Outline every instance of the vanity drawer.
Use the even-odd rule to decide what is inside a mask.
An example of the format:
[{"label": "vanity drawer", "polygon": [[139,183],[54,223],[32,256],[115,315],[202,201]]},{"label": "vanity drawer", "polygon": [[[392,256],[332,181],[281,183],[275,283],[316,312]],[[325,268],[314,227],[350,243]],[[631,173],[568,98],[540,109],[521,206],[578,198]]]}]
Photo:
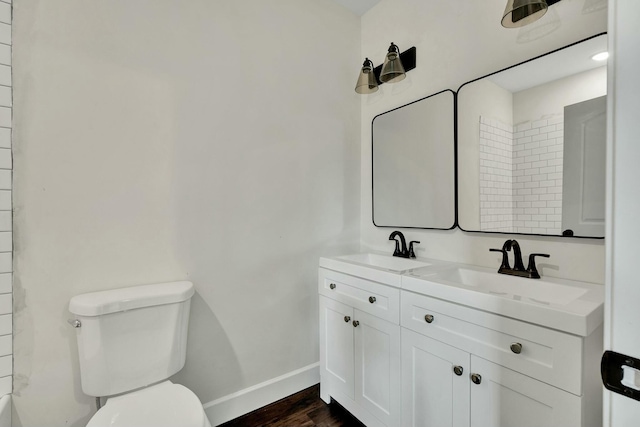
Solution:
[{"label": "vanity drawer", "polygon": [[399,324],[400,298],[400,290],[396,288],[321,268],[319,270],[319,293],[329,298],[342,302],[362,311],[396,324]]},{"label": "vanity drawer", "polygon": [[[579,337],[535,325],[407,291],[403,291],[401,298],[401,325],[422,334],[461,349],[497,364],[537,379],[577,395],[582,393],[583,340]],[[511,348],[512,344],[520,344],[522,350],[517,355]]]}]

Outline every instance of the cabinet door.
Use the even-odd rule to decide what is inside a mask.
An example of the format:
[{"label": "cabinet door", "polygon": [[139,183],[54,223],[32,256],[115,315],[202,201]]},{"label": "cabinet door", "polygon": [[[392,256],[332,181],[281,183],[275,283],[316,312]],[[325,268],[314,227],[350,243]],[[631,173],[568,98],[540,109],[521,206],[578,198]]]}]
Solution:
[{"label": "cabinet door", "polygon": [[581,427],[581,405],[579,397],[511,370],[472,355],[471,360],[471,372],[481,376],[480,384],[471,383],[471,427]]},{"label": "cabinet door", "polygon": [[392,427],[399,426],[401,394],[400,327],[396,325],[365,313],[354,309],[354,315],[358,324],[355,330],[355,388],[355,401],[386,425]]},{"label": "cabinet door", "polygon": [[354,345],[353,308],[333,300],[320,296],[320,372],[323,385],[329,392],[337,391],[352,399],[354,398]]},{"label": "cabinet door", "polygon": [[[469,427],[469,406],[470,386],[469,373],[470,357],[468,353],[427,337],[403,328],[402,333],[402,426],[407,427]],[[454,367],[458,367],[457,372],[454,372]]]}]

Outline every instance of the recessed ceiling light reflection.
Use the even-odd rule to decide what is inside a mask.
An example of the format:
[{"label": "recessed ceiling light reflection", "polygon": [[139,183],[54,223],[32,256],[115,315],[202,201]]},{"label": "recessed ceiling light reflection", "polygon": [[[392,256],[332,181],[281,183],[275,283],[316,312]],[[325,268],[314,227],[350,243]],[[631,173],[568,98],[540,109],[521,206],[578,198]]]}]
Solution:
[{"label": "recessed ceiling light reflection", "polygon": [[609,53],[607,52],[602,52],[592,56],[592,59],[596,61],[604,61],[608,59],[609,55]]}]

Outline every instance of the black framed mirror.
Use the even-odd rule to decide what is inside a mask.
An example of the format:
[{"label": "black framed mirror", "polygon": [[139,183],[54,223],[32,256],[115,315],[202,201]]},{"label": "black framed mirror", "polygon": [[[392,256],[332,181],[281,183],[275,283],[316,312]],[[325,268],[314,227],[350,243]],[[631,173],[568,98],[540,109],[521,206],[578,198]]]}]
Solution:
[{"label": "black framed mirror", "polygon": [[453,229],[456,225],[455,116],[455,93],[450,90],[445,90],[376,116],[372,121],[372,166],[373,224],[379,227],[439,229]]},{"label": "black framed mirror", "polygon": [[598,238],[604,238],[606,126],[606,95],[607,87],[606,60],[598,61],[596,55],[607,51],[607,34],[600,34],[511,67],[463,84],[457,93],[458,195],[458,226],[465,231]]}]

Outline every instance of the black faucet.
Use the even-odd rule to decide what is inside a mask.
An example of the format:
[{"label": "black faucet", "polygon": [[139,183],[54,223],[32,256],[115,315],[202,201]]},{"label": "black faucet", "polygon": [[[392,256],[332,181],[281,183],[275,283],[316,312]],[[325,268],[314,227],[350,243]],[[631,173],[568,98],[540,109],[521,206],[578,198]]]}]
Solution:
[{"label": "black faucet", "polygon": [[507,251],[508,251],[513,248],[514,256],[514,265],[513,270],[518,271],[525,271],[525,269],[523,263],[521,251],[519,243],[515,240],[510,240],[511,244],[510,243],[510,247],[507,247]]},{"label": "black faucet", "polygon": [[[535,257],[538,256],[549,258],[551,256],[547,254],[535,253],[529,255],[529,266],[525,269],[523,263],[522,256],[519,243],[515,240],[507,240],[501,249],[490,249],[490,251],[501,252],[503,256],[502,259],[502,263],[497,273],[529,278],[538,279],[541,277],[536,267],[535,261]],[[514,267],[511,269],[508,258],[508,252],[513,248],[514,256]]]},{"label": "black faucet", "polygon": [[507,240],[503,245],[502,249],[499,249],[491,248],[490,251],[497,252],[501,252],[502,254],[502,262],[500,267],[499,268],[498,273],[503,273],[506,271],[511,270],[507,251],[511,249],[511,240]]},{"label": "black faucet", "polygon": [[[406,258],[416,258],[413,245],[415,243],[419,244],[419,241],[411,241],[408,250],[407,248],[406,241],[404,235],[399,231],[395,231],[390,234],[389,240],[395,240],[395,249],[393,255],[394,256]],[[396,240],[396,236],[400,238],[400,241]]]}]

